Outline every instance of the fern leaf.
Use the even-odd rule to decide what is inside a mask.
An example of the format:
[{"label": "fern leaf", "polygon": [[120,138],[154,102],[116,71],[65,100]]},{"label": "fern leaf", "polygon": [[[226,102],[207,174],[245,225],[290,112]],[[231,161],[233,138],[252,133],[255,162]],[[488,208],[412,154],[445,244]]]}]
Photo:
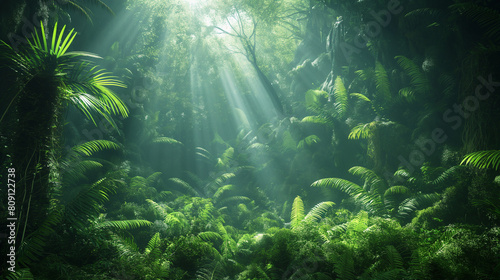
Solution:
[{"label": "fern leaf", "polygon": [[123,230],[128,230],[146,226],[148,226],[152,225],[152,223],[146,220],[120,220],[116,221],[106,221],[98,225],[97,228],[113,228]]},{"label": "fern leaf", "polygon": [[116,150],[121,149],[119,145],[111,141],[105,140],[93,140],[74,147],[73,146],[72,150],[84,156],[90,156],[94,154],[95,153],[108,149],[112,149]]},{"label": "fern leaf", "polygon": [[335,101],[334,105],[338,119],[340,119],[344,118],[345,114],[347,113],[348,105],[348,96],[347,91],[344,85],[340,76],[337,76],[336,80],[335,81],[333,89],[333,93]]},{"label": "fern leaf", "polygon": [[368,123],[364,124],[360,124],[353,128],[352,129],[348,137],[348,139],[354,139],[352,140],[361,139],[367,139],[372,137],[373,133],[373,128],[372,123]]},{"label": "fern leaf", "polygon": [[391,98],[390,85],[387,73],[384,67],[381,63],[377,61],[375,67],[375,77],[376,77],[375,81],[377,93],[377,97],[381,100],[383,105],[384,104],[392,99]]},{"label": "fern leaf", "polygon": [[183,145],[183,143],[175,139],[168,137],[158,137],[154,139],[153,138],[153,143],[163,143],[170,144]]},{"label": "fern leaf", "polygon": [[345,192],[351,196],[354,196],[364,191],[363,190],[363,189],[358,185],[347,180],[336,178],[325,178],[316,181],[310,186],[313,187],[329,187],[337,189],[341,191]]},{"label": "fern leaf", "polygon": [[414,89],[416,93],[421,94],[427,94],[430,88],[429,81],[425,75],[415,63],[411,60],[403,56],[396,56],[397,63],[404,69],[406,73],[410,78],[410,83]]},{"label": "fern leaf", "polygon": [[320,142],[321,140],[318,136],[314,135],[310,135],[298,142],[297,148],[302,149],[300,148],[304,148],[307,144],[307,146],[312,146],[312,145]]},{"label": "fern leaf", "polygon": [[326,101],[328,97],[328,93],[324,91],[320,90],[308,90],[305,95],[305,99],[306,107],[314,110],[322,106]]},{"label": "fern leaf", "polygon": [[48,236],[54,232],[55,226],[61,222],[62,218],[62,213],[59,211],[53,209],[48,215],[41,225],[31,234],[25,238],[23,243],[19,247],[17,254],[17,259],[21,264],[26,265],[39,261],[39,258],[43,255],[45,246]]},{"label": "fern leaf", "polygon": [[214,243],[219,241],[223,239],[221,235],[219,233],[211,231],[205,231],[207,232],[202,232],[198,234],[198,236],[201,240]]},{"label": "fern leaf", "polygon": [[182,188],[191,194],[195,196],[200,196],[199,192],[193,188],[190,184],[178,178],[170,178],[167,180]]},{"label": "fern leaf", "polygon": [[329,120],[320,116],[305,116],[301,121],[301,123],[322,124],[329,125],[332,123]]},{"label": "fern leaf", "polygon": [[291,222],[291,228],[293,229],[297,227],[304,218],[305,217],[304,212],[304,207],[303,202],[300,196],[297,196],[294,200],[293,205],[292,203]]},{"label": "fern leaf", "polygon": [[218,167],[227,167],[234,156],[234,148],[232,147],[230,147],[226,149],[219,159],[217,168]]},{"label": "fern leaf", "polygon": [[484,34],[489,38],[497,42],[500,35],[500,12],[497,10],[488,7],[480,6],[476,4],[469,2],[451,5],[450,7],[455,10],[476,22],[484,30]]},{"label": "fern leaf", "polygon": [[223,194],[235,189],[235,186],[230,184],[231,185],[226,185],[219,188],[217,190],[213,196],[214,201],[216,201],[217,203],[218,200]]},{"label": "fern leaf", "polygon": [[305,221],[311,221],[309,220],[319,221],[327,211],[335,205],[335,203],[328,201],[324,202],[321,202],[314,206],[304,218]]},{"label": "fern leaf", "polygon": [[360,177],[364,180],[366,184],[370,186],[370,191],[374,191],[378,193],[379,194],[381,194],[388,188],[387,183],[384,179],[380,178],[375,172],[367,168],[360,166],[355,166],[349,169],[349,173]]},{"label": "fern leaf", "polygon": [[410,191],[407,187],[403,186],[392,186],[385,191],[384,196],[388,196],[398,194],[406,194],[410,193]]},{"label": "fern leaf", "polygon": [[371,100],[363,94],[359,93],[351,93],[350,96],[354,97],[360,100],[371,103]]},{"label": "fern leaf", "polygon": [[147,177],[146,182],[147,185],[149,186],[153,186],[155,182],[159,181],[158,180],[162,174],[162,172],[156,172]]}]

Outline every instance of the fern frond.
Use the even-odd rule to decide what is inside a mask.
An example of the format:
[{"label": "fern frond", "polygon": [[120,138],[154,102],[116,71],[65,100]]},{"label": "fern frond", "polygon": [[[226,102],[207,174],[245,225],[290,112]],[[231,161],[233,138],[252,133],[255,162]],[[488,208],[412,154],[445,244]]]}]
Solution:
[{"label": "fern frond", "polygon": [[199,192],[193,188],[190,184],[186,182],[181,179],[177,178],[170,178],[167,180],[182,188],[187,191],[191,194],[195,196],[200,196]]},{"label": "fern frond", "polygon": [[23,243],[19,247],[17,254],[17,258],[18,262],[26,266],[34,262],[37,262],[44,252],[44,249],[48,236],[53,233],[56,226],[61,222],[62,218],[62,212],[57,210],[53,210],[48,214],[46,218],[40,226],[35,231],[25,238]]},{"label": "fern frond", "polygon": [[291,228],[293,229],[297,227],[304,218],[305,217],[304,212],[304,207],[303,202],[300,196],[297,196],[294,200],[293,205],[292,203],[291,222]]},{"label": "fern frond", "polygon": [[311,109],[314,110],[320,108],[325,102],[328,98],[328,93],[324,91],[320,90],[308,90],[305,95],[305,99],[306,107]]},{"label": "fern frond", "polygon": [[297,148],[301,149],[305,147],[307,144],[307,146],[311,146],[312,145],[320,142],[321,140],[318,136],[314,135],[310,135],[298,142]]},{"label": "fern frond", "polygon": [[348,108],[348,96],[347,91],[342,80],[340,76],[337,76],[337,77],[334,84],[333,90],[333,94],[335,102],[334,105],[336,114],[338,119],[340,119],[344,118]]},{"label": "fern frond", "polygon": [[68,185],[75,183],[80,180],[86,178],[85,173],[89,171],[103,167],[103,165],[99,162],[91,160],[83,160],[85,161],[69,162],[64,162],[60,165],[62,165],[63,174],[62,172],[64,182]]},{"label": "fern frond", "polygon": [[168,137],[158,137],[154,139],[153,138],[153,143],[161,143],[170,144],[183,145],[183,143],[175,139]]},{"label": "fern frond", "polygon": [[373,133],[373,127],[372,123],[368,123],[364,124],[360,124],[354,127],[351,131],[348,137],[348,139],[354,139],[352,140],[361,139],[367,139],[372,137]]},{"label": "fern frond", "polygon": [[360,166],[355,166],[349,169],[349,173],[358,176],[364,180],[366,184],[370,186],[370,191],[375,191],[379,194],[381,194],[388,188],[387,183],[385,180],[380,177],[373,171],[367,168]]},{"label": "fern frond", "polygon": [[388,196],[398,194],[406,194],[410,193],[410,191],[407,187],[403,186],[392,186],[385,191],[384,196]]},{"label": "fern frond", "polygon": [[389,79],[388,78],[387,73],[384,67],[381,63],[377,61],[375,67],[375,81],[377,93],[377,96],[383,104],[390,101],[391,99],[391,95]]},{"label": "fern frond", "polygon": [[304,218],[305,221],[310,221],[312,220],[317,221],[321,220],[324,214],[331,208],[335,205],[335,203],[328,201],[324,202],[321,202],[314,206]]},{"label": "fern frond", "polygon": [[137,228],[141,227],[150,226],[153,224],[149,221],[145,220],[119,220],[115,221],[106,221],[101,223],[97,225],[97,228],[105,228],[109,229],[110,228],[124,230],[128,230]]},{"label": "fern frond", "polygon": [[331,123],[329,120],[323,117],[319,116],[306,116],[300,121],[303,123],[319,124],[326,125],[330,125]]},{"label": "fern frond", "polygon": [[147,185],[149,186],[153,186],[154,183],[159,179],[162,174],[162,172],[156,172],[147,177],[146,182]]},{"label": "fern frond", "polygon": [[328,187],[337,189],[346,193],[352,196],[358,195],[364,191],[360,186],[347,180],[336,178],[326,178],[315,181],[311,186],[312,187]]},{"label": "fern frond", "polygon": [[109,200],[109,195],[115,192],[117,187],[117,183],[115,179],[105,177],[101,179],[89,186],[85,186],[76,196],[67,203],[65,209],[66,218],[77,227],[84,227],[88,220],[95,216],[99,213],[103,203]]},{"label": "fern frond", "polygon": [[398,169],[394,174],[395,177],[398,177],[403,179],[407,179],[409,178],[411,174],[405,169]]},{"label": "fern frond", "polygon": [[117,249],[119,256],[119,260],[124,260],[139,253],[139,248],[135,242],[132,235],[128,236],[122,236],[112,232],[111,237],[112,242],[111,244]]},{"label": "fern frond", "polygon": [[500,170],[500,150],[488,150],[484,151],[480,151],[471,153],[465,156],[460,165],[467,165],[482,169],[491,168],[496,170]]},{"label": "fern frond", "polygon": [[11,272],[9,271],[7,275],[5,277],[6,280],[33,280],[35,279],[29,268],[23,268],[19,269],[15,269],[17,270],[15,272]]},{"label": "fern frond", "polygon": [[221,186],[227,181],[236,176],[235,173],[224,173],[215,179],[210,185],[219,187]]},{"label": "fern frond", "polygon": [[402,96],[406,101],[410,103],[415,101],[416,99],[416,95],[413,89],[414,88],[408,87],[404,87],[406,88],[401,88],[399,91],[400,96]]},{"label": "fern frond", "polygon": [[160,249],[161,241],[160,234],[158,231],[157,233],[153,235],[153,236],[149,241],[147,246],[145,249],[145,255],[149,257],[149,258],[153,260],[157,260],[160,256],[161,253]]},{"label": "fern frond", "polygon": [[478,5],[474,3],[470,2],[460,3],[452,5],[450,7],[474,21],[484,30],[484,34],[489,38],[494,40],[497,42],[500,35],[500,12],[494,9]]},{"label": "fern frond", "polygon": [[84,156],[91,156],[95,153],[105,150],[110,149],[118,150],[120,147],[119,145],[111,141],[105,140],[93,140],[74,147],[73,146],[72,150]]},{"label": "fern frond", "polygon": [[229,192],[235,189],[235,186],[230,184],[229,185],[225,185],[217,189],[217,190],[214,194],[212,198],[213,198],[216,203],[220,197],[225,193]]},{"label": "fern frond", "polygon": [[359,93],[351,93],[350,96],[354,97],[360,100],[371,103],[371,100],[363,94]]},{"label": "fern frond", "polygon": [[355,272],[354,269],[354,264],[353,253],[351,249],[347,248],[344,250],[342,254],[337,254],[334,258],[334,262],[335,272],[337,275],[339,280],[355,280],[356,278]]},{"label": "fern frond", "polygon": [[421,69],[411,60],[403,56],[396,56],[397,63],[404,69],[406,74],[410,77],[410,83],[414,89],[417,94],[426,94],[430,91],[430,86],[429,82],[427,78]]},{"label": "fern frond", "polygon": [[214,243],[224,239],[222,237],[219,233],[211,231],[208,231],[204,232],[200,232],[198,235],[199,238],[204,241]]}]

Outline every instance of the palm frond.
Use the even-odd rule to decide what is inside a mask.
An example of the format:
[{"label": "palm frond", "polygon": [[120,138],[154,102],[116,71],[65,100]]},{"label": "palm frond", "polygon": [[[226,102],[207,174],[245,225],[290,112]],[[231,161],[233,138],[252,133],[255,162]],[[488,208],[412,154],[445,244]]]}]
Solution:
[{"label": "palm frond", "polygon": [[491,168],[496,170],[500,170],[500,150],[488,150],[484,151],[480,151],[471,153],[465,156],[460,165],[467,165],[482,169]]}]

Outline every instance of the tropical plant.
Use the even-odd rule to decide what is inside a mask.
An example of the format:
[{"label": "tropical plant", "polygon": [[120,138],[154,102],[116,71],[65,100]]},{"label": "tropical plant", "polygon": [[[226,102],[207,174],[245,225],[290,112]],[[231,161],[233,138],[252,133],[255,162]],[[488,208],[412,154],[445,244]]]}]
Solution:
[{"label": "tropical plant", "polygon": [[470,153],[465,156],[460,164],[463,165],[467,165],[482,169],[491,168],[496,170],[500,170],[500,150],[490,150],[486,151],[481,151]]},{"label": "tropical plant", "polygon": [[[19,220],[27,224],[30,218],[28,232],[33,232],[45,218],[45,210],[49,204],[49,177],[56,173],[57,161],[53,160],[57,153],[62,111],[66,103],[74,104],[92,123],[96,124],[96,114],[116,127],[111,115],[127,117],[128,111],[124,103],[111,91],[110,87],[126,87],[123,83],[86,59],[100,57],[96,55],[84,52],[68,52],[77,33],[72,30],[65,34],[66,25],[59,31],[56,23],[49,37],[42,23],[40,32],[35,31],[25,45],[16,50],[5,42],[1,43],[1,61],[14,72],[15,82],[7,92],[8,104],[0,119],[4,119],[7,113],[16,115],[17,120],[13,143],[10,149],[15,167],[26,172],[18,184],[19,195],[25,199],[20,200]],[[38,190],[32,191],[36,184]],[[34,212],[28,209],[35,208]],[[11,110],[14,104],[15,110]]]},{"label": "tropical plant", "polygon": [[415,211],[419,205],[421,205],[426,201],[435,201],[440,197],[435,194],[424,194],[414,193],[413,195],[407,187],[399,185],[389,186],[388,182],[379,176],[373,171],[364,167],[359,166],[355,166],[349,169],[350,173],[361,178],[364,182],[363,187],[344,179],[336,178],[325,178],[314,182],[311,187],[329,187],[334,188],[346,193],[363,209],[374,215],[381,216],[389,216],[402,218]]},{"label": "tropical plant", "polygon": [[296,196],[292,205],[291,220],[290,224],[292,229],[296,229],[304,222],[317,221],[321,220],[322,216],[332,207],[336,204],[329,201],[316,204],[305,216],[303,202],[300,196]]}]

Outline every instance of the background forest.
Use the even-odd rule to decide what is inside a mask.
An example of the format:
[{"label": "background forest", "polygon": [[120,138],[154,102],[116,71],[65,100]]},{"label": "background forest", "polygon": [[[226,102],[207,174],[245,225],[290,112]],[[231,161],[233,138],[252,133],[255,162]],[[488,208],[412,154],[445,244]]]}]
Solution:
[{"label": "background forest", "polygon": [[7,0],[0,2],[0,90],[1,230],[2,278],[7,279],[295,279],[500,279],[500,54],[500,2],[492,0],[209,0]]}]

